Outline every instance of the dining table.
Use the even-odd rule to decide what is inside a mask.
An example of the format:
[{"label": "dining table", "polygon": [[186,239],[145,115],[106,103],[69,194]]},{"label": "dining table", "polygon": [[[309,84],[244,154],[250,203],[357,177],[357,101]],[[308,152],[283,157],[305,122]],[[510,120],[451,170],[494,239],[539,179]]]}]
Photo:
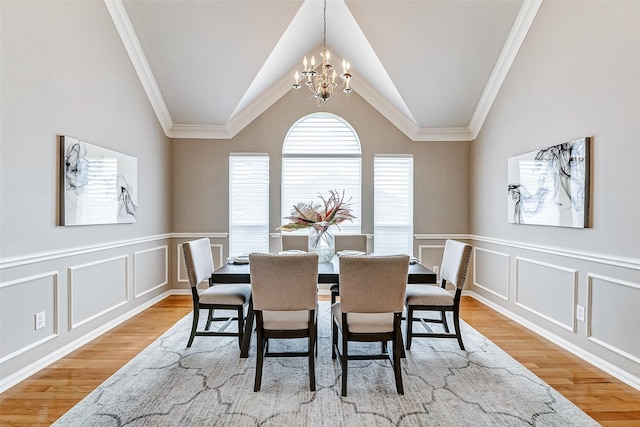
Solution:
[{"label": "dining table", "polygon": [[[212,273],[210,283],[212,285],[219,284],[250,283],[250,267],[248,263],[236,263],[228,260],[226,263]],[[433,284],[437,283],[437,274],[414,259],[409,264],[407,284]],[[335,254],[330,262],[318,263],[318,283],[323,284],[340,284],[339,278],[340,276],[339,267],[339,254]],[[251,337],[253,330],[254,313],[252,301],[250,299],[241,346],[241,358],[248,358]]]}]

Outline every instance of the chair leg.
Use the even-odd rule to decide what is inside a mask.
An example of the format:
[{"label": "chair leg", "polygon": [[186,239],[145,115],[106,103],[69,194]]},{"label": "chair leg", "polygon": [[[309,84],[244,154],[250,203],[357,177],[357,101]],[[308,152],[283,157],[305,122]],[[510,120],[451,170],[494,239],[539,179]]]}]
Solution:
[{"label": "chair leg", "polygon": [[239,348],[242,349],[242,345],[244,330],[244,306],[242,305],[238,308],[237,313],[238,340]]},{"label": "chair leg", "polygon": [[261,385],[261,380],[263,367],[264,351],[264,338],[263,338],[260,326],[257,331],[257,349],[256,368],[254,388],[254,392],[260,391]]},{"label": "chair leg", "polygon": [[310,391],[316,391],[315,374],[315,351],[316,343],[315,326],[312,327],[310,327],[309,335],[308,352],[309,371],[310,385]]},{"label": "chair leg", "polygon": [[460,347],[463,351],[465,350],[460,330],[459,315],[459,308],[455,306],[453,313],[454,324],[456,336],[457,339]]},{"label": "chair leg", "polygon": [[412,341],[413,311],[412,307],[408,305],[407,306],[406,328],[406,350],[410,350]]},{"label": "chair leg", "polygon": [[347,380],[348,374],[347,376],[348,368],[347,370],[348,360],[348,342],[346,334],[343,325],[342,340],[342,351],[341,358],[342,380],[342,386],[341,395],[345,398],[347,395]]},{"label": "chair leg", "polygon": [[394,335],[393,346],[393,366],[395,377],[397,393],[403,396],[404,392],[402,377],[400,361],[402,352],[402,347],[401,332],[398,320],[398,326],[395,331]]},{"label": "chair leg", "polygon": [[338,343],[338,328],[335,319],[333,319],[333,315],[331,315],[332,317],[332,359],[336,359],[337,358],[336,351],[336,347]]},{"label": "chair leg", "polygon": [[214,313],[214,309],[209,309],[207,321],[205,326],[205,330],[208,331],[210,330],[210,327],[213,320]]},{"label": "chair leg", "polygon": [[445,333],[449,333],[450,332],[447,321],[446,313],[445,311],[441,311],[440,314],[441,319]]},{"label": "chair leg", "polygon": [[333,305],[336,301],[336,292],[332,291],[330,292],[331,294],[331,305]]},{"label": "chair leg", "polygon": [[192,327],[190,337],[188,341],[187,348],[190,348],[194,339],[196,333],[197,327],[199,320],[199,309],[194,309]]}]

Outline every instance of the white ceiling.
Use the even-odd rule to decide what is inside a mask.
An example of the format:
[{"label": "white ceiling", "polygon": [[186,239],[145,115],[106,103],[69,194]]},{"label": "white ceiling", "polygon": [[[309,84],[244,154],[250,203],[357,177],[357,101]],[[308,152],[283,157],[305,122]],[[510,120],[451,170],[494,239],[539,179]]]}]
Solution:
[{"label": "white ceiling", "polygon": [[[231,138],[290,90],[295,69],[300,69],[302,56],[319,56],[323,38],[323,1],[317,0],[104,0],[165,133],[172,138]],[[473,140],[477,135],[510,66],[533,20],[542,0],[327,0],[327,45],[336,66],[346,57],[352,65],[352,88],[412,140]]]}]

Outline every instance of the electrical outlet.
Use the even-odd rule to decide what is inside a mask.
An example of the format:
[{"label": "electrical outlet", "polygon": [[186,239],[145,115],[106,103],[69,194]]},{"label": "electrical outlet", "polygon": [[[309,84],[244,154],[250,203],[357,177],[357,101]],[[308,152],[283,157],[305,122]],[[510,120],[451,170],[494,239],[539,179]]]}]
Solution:
[{"label": "electrical outlet", "polygon": [[576,307],[576,316],[577,320],[582,321],[586,320],[585,319],[585,310],[584,306],[578,305]]},{"label": "electrical outlet", "polygon": [[437,276],[439,272],[439,266],[434,265],[432,268],[432,270]]},{"label": "electrical outlet", "polygon": [[35,329],[37,330],[45,327],[46,323],[45,318],[45,313],[44,311],[35,314]]}]

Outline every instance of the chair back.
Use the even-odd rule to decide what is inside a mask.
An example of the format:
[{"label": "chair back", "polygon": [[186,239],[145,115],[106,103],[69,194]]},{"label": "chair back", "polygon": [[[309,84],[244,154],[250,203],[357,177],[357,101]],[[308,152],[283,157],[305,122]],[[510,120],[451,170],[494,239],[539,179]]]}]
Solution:
[{"label": "chair back", "polygon": [[343,313],[381,313],[402,312],[406,287],[408,276],[409,256],[405,255],[393,255],[391,256],[343,256],[339,258],[340,268],[340,293],[341,309]]},{"label": "chair back", "polygon": [[338,234],[335,237],[335,251],[338,252],[346,250],[355,250],[365,252],[367,252],[367,234],[346,235]]},{"label": "chair back", "polygon": [[443,259],[441,267],[441,277],[443,281],[450,282],[459,289],[462,289],[465,283],[470,258],[472,250],[472,246],[464,243],[453,240],[447,240],[445,246]]},{"label": "chair back", "polygon": [[314,253],[296,254],[256,254],[249,254],[249,263],[254,309],[270,311],[290,311],[315,309],[317,302],[318,255]]},{"label": "chair back", "polygon": [[289,235],[283,234],[281,237],[282,247],[282,251],[297,250],[308,251],[308,235]]},{"label": "chair back", "polygon": [[214,270],[214,266],[209,238],[204,238],[187,242],[182,244],[187,273],[191,287],[195,287],[201,282],[210,278]]}]

